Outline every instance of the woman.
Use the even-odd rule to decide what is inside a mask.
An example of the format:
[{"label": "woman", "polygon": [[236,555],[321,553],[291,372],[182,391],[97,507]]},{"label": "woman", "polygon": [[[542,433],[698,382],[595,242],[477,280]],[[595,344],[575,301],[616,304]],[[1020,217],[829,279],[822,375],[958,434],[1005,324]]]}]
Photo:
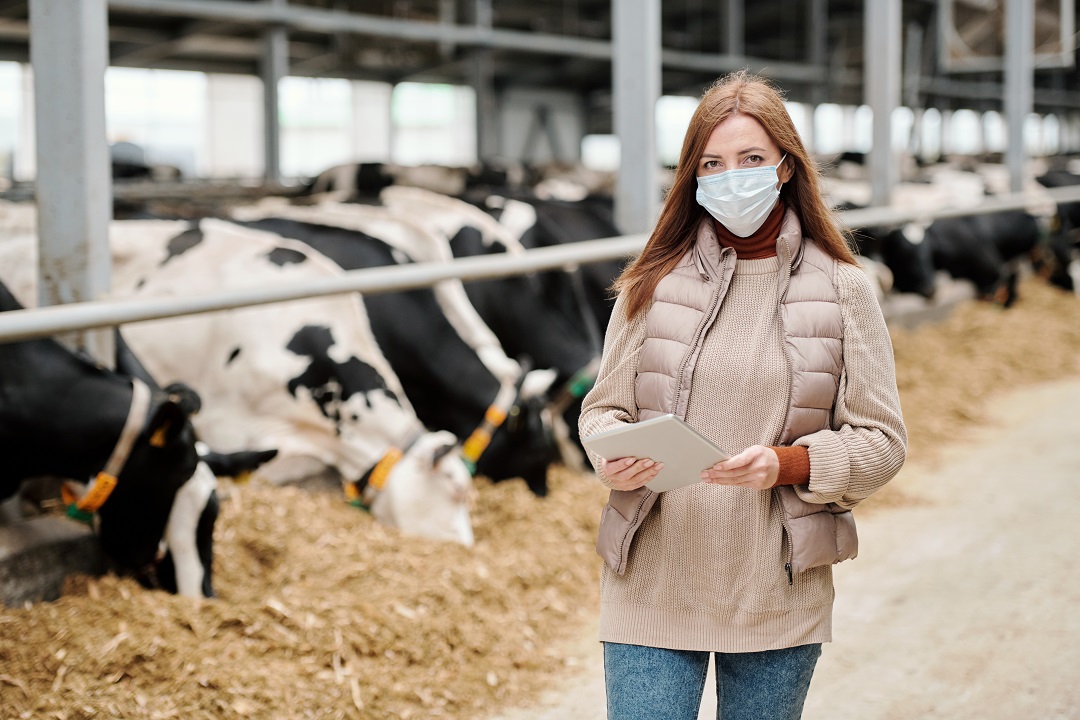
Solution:
[{"label": "woman", "polygon": [[648,458],[591,458],[602,482],[613,490],[603,515],[597,549],[605,561],[601,583],[601,639],[604,645],[609,720],[697,718],[710,653],[715,653],[719,719],[798,719],[822,643],[831,640],[832,564],[854,556],[857,547],[850,509],[889,481],[903,465],[906,446],[890,339],[874,293],[820,194],[816,170],[777,92],[760,78],[741,72],[723,78],[705,94],[687,129],[674,182],[645,250],[615,282],[619,295],[607,334],[599,378],[584,402],[579,429],[583,437],[671,412],[735,456],[701,472],[700,482],[660,494],[643,487],[661,467]]}]

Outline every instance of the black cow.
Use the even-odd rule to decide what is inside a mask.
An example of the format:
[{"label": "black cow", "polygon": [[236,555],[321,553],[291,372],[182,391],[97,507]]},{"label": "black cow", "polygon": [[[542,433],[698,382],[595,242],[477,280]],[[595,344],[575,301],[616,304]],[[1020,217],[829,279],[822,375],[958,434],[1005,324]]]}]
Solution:
[{"label": "black cow", "polygon": [[[577,426],[583,397],[594,376],[597,350],[576,324],[569,321],[561,310],[548,303],[534,277],[519,275],[496,279],[464,282],[464,286],[470,301],[480,316],[496,335],[505,351],[512,357],[525,358],[534,367],[549,367],[557,370],[556,383],[558,390],[555,399],[566,424],[569,439],[580,446]],[[454,257],[479,256],[506,252],[507,248],[496,239],[486,243],[479,228],[465,224],[449,241]]]},{"label": "black cow", "polygon": [[[594,362],[598,356],[596,348],[574,323],[570,322],[559,308],[546,304],[544,295],[536,287],[535,278],[520,275],[496,279],[463,283],[469,299],[481,317],[497,336],[505,351],[513,357],[526,357],[534,367],[549,367],[557,370],[556,384],[559,390],[555,398],[566,424],[569,439],[580,446],[578,423],[584,394],[595,377]],[[465,225],[449,242],[455,258],[506,252],[506,247],[496,241],[486,245],[478,228]]]},{"label": "black cow", "polygon": [[[214,476],[198,458],[195,433],[184,405],[192,402],[190,389],[176,385],[171,392],[151,391],[149,407],[144,418],[137,418],[137,436],[117,478],[115,488],[96,512],[96,529],[103,551],[118,570],[135,574],[145,583],[179,591],[184,594],[212,596],[212,529],[218,510]],[[83,481],[102,472],[128,419],[134,393],[132,377],[103,368],[48,338],[0,345],[0,456],[5,459],[0,471],[0,499],[14,495],[26,478],[49,475]],[[6,287],[0,282],[0,312],[22,308]],[[162,565],[155,564],[163,538],[176,556]]]},{"label": "black cow", "polygon": [[[926,226],[914,223],[910,223],[901,227],[857,227],[850,229],[860,255],[885,265],[893,275],[891,288],[897,292],[918,294],[928,299],[934,296],[936,287],[934,262],[930,245],[924,242],[926,235]],[[843,201],[833,206],[834,211],[842,212],[861,209],[865,206],[848,201]]]},{"label": "black cow", "polygon": [[1040,231],[1036,218],[1023,211],[1000,212],[938,219],[927,228],[926,242],[930,245],[935,268],[947,271],[953,278],[971,280],[981,298],[995,300],[1008,308],[1016,299],[1017,270],[1011,263],[1015,260],[1026,256],[1036,248],[1040,238]]},{"label": "black cow", "polygon": [[[548,296],[564,315],[577,323],[599,352],[615,301],[611,287],[625,265],[625,261],[618,259],[585,264],[571,273],[556,271],[542,274]],[[536,214],[536,222],[524,231],[519,238],[522,245],[528,249],[561,245],[573,242],[622,236],[614,222],[611,198],[592,196],[579,201],[567,201],[520,197],[514,198],[531,206]],[[483,207],[497,219],[502,216],[504,209],[503,198],[492,198],[482,203]]]},{"label": "black cow", "polygon": [[[1064,170],[1051,170],[1035,179],[1043,186],[1049,188],[1073,187],[1080,185],[1080,175]],[[1062,231],[1068,233],[1080,231],[1080,202],[1069,202],[1067,203],[1059,203],[1057,209]]]},{"label": "black cow", "polygon": [[1015,301],[1018,273],[1013,261],[1030,256],[1040,242],[1040,231],[1037,219],[1021,210],[938,218],[927,226],[911,223],[895,229],[857,231],[861,251],[870,257],[879,256],[893,273],[896,291],[917,293],[929,298],[934,295],[934,274],[937,269],[944,271],[954,278],[971,281],[981,299],[992,299],[1008,307]]},{"label": "black cow", "polygon": [[[1073,291],[1077,290],[1073,274],[1080,263],[1080,202],[1058,203],[1051,234],[1036,261],[1036,270],[1051,283],[1066,290]],[[1080,186],[1080,175],[1063,170],[1053,170],[1035,179],[1045,187],[1052,188]]]},{"label": "black cow", "polygon": [[[364,302],[375,339],[400,381],[420,420],[428,427],[447,430],[465,439],[481,424],[502,385],[446,319],[431,289],[365,295]],[[497,429],[476,467],[477,472],[495,481],[521,477],[536,495],[547,495],[547,466],[557,458],[557,449],[544,414],[542,397],[528,398],[520,396],[508,419]],[[347,270],[397,265],[403,255],[380,240],[362,232],[280,218],[268,218],[240,224],[306,243]]]}]

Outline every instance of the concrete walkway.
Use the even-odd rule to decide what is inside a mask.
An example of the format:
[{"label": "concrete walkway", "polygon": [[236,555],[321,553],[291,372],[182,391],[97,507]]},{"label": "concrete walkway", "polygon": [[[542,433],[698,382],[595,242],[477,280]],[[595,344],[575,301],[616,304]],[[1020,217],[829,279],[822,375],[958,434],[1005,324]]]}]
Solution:
[{"label": "concrete walkway", "polygon": [[[1080,379],[1031,387],[998,397],[991,406],[990,423],[968,441],[951,446],[933,467],[907,467],[893,483],[917,502],[894,508],[868,509],[859,519],[860,557],[837,567],[833,643],[827,645],[810,689],[803,720],[992,720],[1080,718],[1080,560]],[[496,720],[603,720],[604,694],[600,653],[593,626],[572,653],[575,666],[558,691],[550,693],[536,707],[504,713]],[[710,677],[700,717],[715,718],[715,698],[709,699]]]}]

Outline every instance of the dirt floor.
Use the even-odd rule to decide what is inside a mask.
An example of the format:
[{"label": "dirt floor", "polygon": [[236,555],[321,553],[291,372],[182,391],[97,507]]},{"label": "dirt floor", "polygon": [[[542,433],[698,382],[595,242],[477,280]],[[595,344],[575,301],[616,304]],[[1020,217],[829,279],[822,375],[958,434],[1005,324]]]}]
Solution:
[{"label": "dirt floor", "polygon": [[[555,468],[550,498],[536,500],[517,482],[478,485],[474,549],[399,537],[334,496],[251,484],[228,487],[216,533],[215,601],[194,601],[144,590],[124,578],[74,579],[60,601],[0,611],[0,718],[500,718],[523,720],[603,717],[595,622],[598,561],[592,550],[604,491],[594,479]],[[1076,621],[1067,612],[1080,598],[1071,565],[1070,513],[1080,427],[1072,411],[1080,402],[1080,381],[1035,385],[1058,378],[1080,377],[1080,300],[1030,280],[1021,287],[1022,301],[1010,310],[968,303],[939,325],[894,334],[901,399],[911,435],[911,460],[899,478],[865,504],[860,515],[861,555],[837,570],[836,643],[827,648],[808,702],[807,718],[1080,717],[1071,669],[1078,665]],[[1019,482],[1036,492],[1016,495]]]}]

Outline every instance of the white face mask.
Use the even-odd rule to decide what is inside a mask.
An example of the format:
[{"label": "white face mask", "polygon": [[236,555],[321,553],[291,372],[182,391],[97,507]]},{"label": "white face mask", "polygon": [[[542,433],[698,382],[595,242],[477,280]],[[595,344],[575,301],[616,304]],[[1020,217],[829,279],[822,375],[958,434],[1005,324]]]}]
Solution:
[{"label": "white face mask", "polygon": [[729,170],[722,173],[698,177],[697,202],[737,237],[749,237],[761,227],[774,207],[780,193],[777,168],[786,158],[786,153],[776,166]]}]

